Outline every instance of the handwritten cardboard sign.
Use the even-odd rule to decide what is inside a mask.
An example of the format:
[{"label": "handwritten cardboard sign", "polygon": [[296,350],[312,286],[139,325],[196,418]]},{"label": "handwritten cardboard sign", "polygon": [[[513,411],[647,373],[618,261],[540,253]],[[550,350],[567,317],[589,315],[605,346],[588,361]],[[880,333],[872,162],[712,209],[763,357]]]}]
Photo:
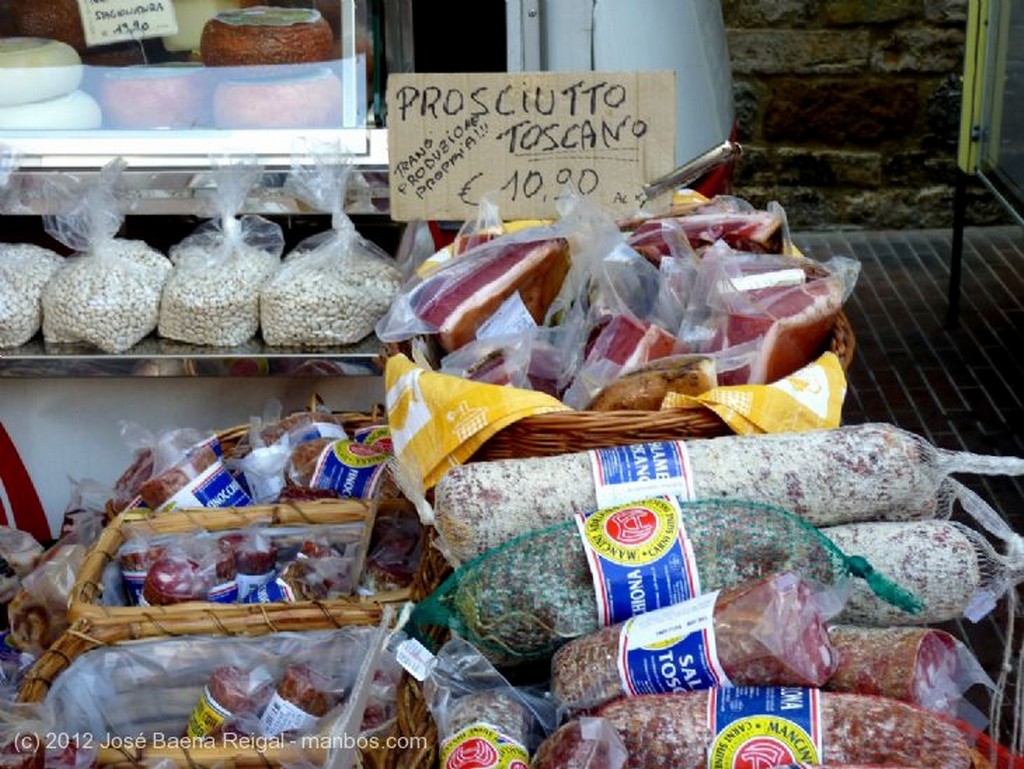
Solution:
[{"label": "handwritten cardboard sign", "polygon": [[502,218],[555,217],[557,200],[570,188],[589,197],[611,213],[626,215],[638,211],[643,201],[642,185],[674,168],[676,120],[675,72],[614,72],[459,74],[397,74],[389,76],[387,98],[391,215],[394,220],[435,219],[459,220],[473,217],[484,194],[497,201]]},{"label": "handwritten cardboard sign", "polygon": [[179,31],[172,0],[77,0],[86,43],[90,46],[172,35]]}]

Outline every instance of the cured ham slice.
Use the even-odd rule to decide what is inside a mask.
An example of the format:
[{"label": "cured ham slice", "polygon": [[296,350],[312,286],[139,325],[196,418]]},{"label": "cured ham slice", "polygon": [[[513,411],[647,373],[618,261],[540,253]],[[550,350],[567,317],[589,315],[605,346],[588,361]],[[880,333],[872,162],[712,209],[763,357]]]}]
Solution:
[{"label": "cured ham slice", "polygon": [[559,291],[570,265],[570,247],[565,238],[550,238],[536,241],[506,241],[499,239],[484,244],[468,252],[449,267],[433,273],[414,289],[409,298],[412,310],[419,319],[436,327],[439,343],[449,353],[476,338],[478,328],[511,298],[521,303],[519,313],[527,312],[535,323],[542,324],[546,312]]},{"label": "cured ham slice", "polygon": [[721,240],[735,250],[752,253],[782,253],[784,219],[780,212],[755,210],[753,211],[695,213],[682,216],[660,217],[640,222],[627,223],[621,227],[632,232],[629,242],[631,246],[655,264],[659,258],[678,252],[677,239],[681,233],[695,251],[699,252]]}]

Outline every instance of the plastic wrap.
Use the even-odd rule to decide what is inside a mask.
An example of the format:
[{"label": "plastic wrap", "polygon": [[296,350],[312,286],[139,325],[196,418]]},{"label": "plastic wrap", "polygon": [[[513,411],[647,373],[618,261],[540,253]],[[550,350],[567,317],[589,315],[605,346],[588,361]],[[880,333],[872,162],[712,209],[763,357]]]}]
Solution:
[{"label": "plastic wrap", "polygon": [[578,711],[599,705],[618,697],[735,685],[822,686],[830,679],[839,661],[828,632],[827,620],[838,613],[846,596],[845,587],[824,588],[789,571],[719,591],[714,591],[673,606],[658,609],[571,641],[556,652],[552,660],[551,694],[565,710]]},{"label": "plastic wrap", "polygon": [[414,610],[409,626],[419,639],[428,639],[432,627],[445,627],[470,641],[497,665],[516,665],[546,659],[567,641],[651,609],[676,603],[708,591],[727,588],[780,571],[793,571],[822,585],[837,585],[851,575],[863,578],[874,591],[912,612],[921,608],[915,598],[873,572],[866,560],[846,555],[818,530],[779,507],[727,500],[684,502],[668,496],[599,510],[514,539],[462,565]]},{"label": "plastic wrap", "polygon": [[353,344],[368,336],[387,310],[401,283],[401,276],[393,259],[378,246],[360,235],[345,212],[346,193],[353,170],[350,159],[336,151],[333,155],[322,151],[314,154],[309,164],[294,164],[286,186],[298,198],[317,210],[331,213],[331,230],[308,238],[297,246],[260,291],[260,315],[264,340],[271,345],[310,345],[315,346]]},{"label": "plastic wrap", "polygon": [[[339,723],[349,726],[348,733],[355,734],[362,716],[363,697],[361,677],[375,669],[381,640],[377,627],[349,627],[331,630],[303,632],[284,632],[255,637],[225,636],[186,636],[151,640],[97,648],[78,657],[52,684],[45,701],[59,716],[57,727],[61,731],[146,739],[156,733],[167,737],[184,735],[189,719],[216,669],[231,666],[250,671],[263,667],[279,685],[288,666],[305,665],[330,679],[335,690],[344,691],[344,700],[317,720],[305,733]],[[236,721],[236,728],[254,734],[257,725],[250,719]]]},{"label": "plastic wrap", "polygon": [[[548,457],[529,457],[467,463],[450,468],[437,485],[433,507],[438,527],[454,559],[465,560],[518,535],[627,498],[644,487],[644,479],[656,478],[658,491],[684,494],[695,499],[740,498],[781,506],[819,527],[858,521],[913,520],[950,516],[956,497],[945,482],[951,474],[1021,475],[1024,471],[1024,458],[970,453],[939,448],[921,436],[887,423],[865,423],[826,429],[758,435],[732,435],[696,440],[648,442]],[[668,466],[654,467],[663,458],[668,458]]]},{"label": "plastic wrap", "polygon": [[39,560],[33,570],[22,579],[21,588],[8,605],[8,615],[11,631],[8,641],[14,647],[37,656],[48,648],[68,626],[67,610],[72,587],[85,556],[102,531],[102,516],[93,513],[81,521],[81,525],[59,539]]},{"label": "plastic wrap", "polygon": [[47,179],[46,193],[50,201],[49,208],[62,213],[43,217],[47,233],[75,252],[44,286],[41,297],[43,310],[42,331],[46,343],[89,343],[108,353],[124,352],[156,329],[162,291],[171,266],[166,257],[140,241],[119,240],[116,236],[123,222],[123,212],[117,189],[125,163],[118,159],[105,166],[97,182],[86,185],[69,176]]},{"label": "plastic wrap", "polygon": [[122,584],[103,593],[103,605],[130,605],[140,602],[166,604],[189,600],[258,603],[338,598],[353,593],[365,557],[366,525],[359,522],[300,526],[267,526],[256,524],[244,529],[213,532],[198,530],[185,534],[155,534],[144,524],[134,524],[127,529],[125,541],[107,568],[119,571]]},{"label": "plastic wrap", "polygon": [[42,295],[45,285],[64,263],[64,259],[51,250],[31,244],[10,244],[0,243],[0,349],[14,348],[27,342],[40,331],[42,324]]},{"label": "plastic wrap", "polygon": [[424,538],[424,529],[414,508],[410,506],[378,511],[375,518],[364,569],[360,582],[360,590],[373,593],[406,588],[412,584],[423,552]]},{"label": "plastic wrap", "polygon": [[94,769],[98,764],[98,743],[87,735],[60,734],[55,726],[57,720],[52,708],[40,703],[15,703],[0,708],[0,766],[4,769]]},{"label": "plastic wrap", "polygon": [[444,767],[501,765],[510,766],[528,765],[531,753],[556,726],[555,712],[551,703],[534,693],[513,687],[472,645],[461,639],[452,639],[440,648],[423,685],[424,698],[437,726],[440,745],[440,765]]},{"label": "plastic wrap", "polygon": [[278,266],[284,249],[284,236],[280,225],[257,215],[239,216],[249,191],[260,177],[261,170],[254,160],[231,160],[215,159],[213,173],[217,190],[212,203],[218,216],[202,224],[194,232],[172,248],[169,255],[174,267],[164,290],[160,307],[158,332],[161,336],[189,343],[216,346],[238,346],[255,337],[259,327],[259,297],[262,286]]},{"label": "plastic wrap", "polygon": [[5,526],[0,526],[0,604],[6,604],[19,590],[22,578],[31,572],[43,552],[43,546],[27,532]]},{"label": "plastic wrap", "polygon": [[157,512],[169,511],[181,507],[235,507],[251,505],[252,501],[229,471],[223,459],[219,439],[191,428],[168,428],[156,435],[133,423],[122,423],[121,430],[124,441],[135,448],[135,459],[115,485],[115,506],[144,507]]},{"label": "plastic wrap", "polygon": [[780,255],[741,253],[719,243],[703,255],[698,273],[698,281],[690,296],[690,307],[677,334],[690,352],[715,352],[760,339],[760,352],[747,372],[738,372],[723,384],[764,384],[785,377],[817,357],[832,332],[836,317],[854,287],[860,268],[859,261],[836,255],[824,263],[809,259]]},{"label": "plastic wrap", "polygon": [[977,724],[978,713],[964,696],[974,685],[993,690],[995,685],[968,647],[953,635],[941,629],[914,627],[862,627],[850,625],[836,625],[829,628],[829,636],[837,654],[838,667],[824,688],[833,691],[881,695],[912,703],[941,714]]}]

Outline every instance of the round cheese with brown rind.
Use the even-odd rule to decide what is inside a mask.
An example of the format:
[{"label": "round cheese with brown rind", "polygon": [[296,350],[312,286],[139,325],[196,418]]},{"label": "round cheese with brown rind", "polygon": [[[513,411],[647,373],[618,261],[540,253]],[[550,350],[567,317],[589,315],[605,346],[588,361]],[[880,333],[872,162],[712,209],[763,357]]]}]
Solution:
[{"label": "round cheese with brown rind", "polygon": [[334,38],[329,23],[315,9],[281,8],[259,6],[217,14],[204,25],[200,45],[201,60],[208,66],[243,66],[277,64],[298,64],[326,61],[332,59]]}]

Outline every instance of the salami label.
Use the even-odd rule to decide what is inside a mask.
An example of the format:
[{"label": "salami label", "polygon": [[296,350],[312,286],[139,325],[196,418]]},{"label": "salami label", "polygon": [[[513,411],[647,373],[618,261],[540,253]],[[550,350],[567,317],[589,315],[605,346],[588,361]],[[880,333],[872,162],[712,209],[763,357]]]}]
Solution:
[{"label": "salami label", "polygon": [[242,603],[250,604],[255,603],[294,602],[297,600],[293,589],[286,581],[279,579],[274,579],[249,592],[241,599]]},{"label": "salami label", "polygon": [[210,588],[205,599],[210,602],[221,603],[234,603],[238,602],[239,596],[239,591],[236,579],[231,579],[230,581],[221,583]]},{"label": "salami label", "polygon": [[593,578],[599,619],[602,625],[616,624],[637,615],[685,601],[700,594],[699,578],[692,547],[681,521],[679,505],[673,497],[659,497],[610,507],[575,517]]},{"label": "salami label", "polygon": [[204,470],[157,509],[156,513],[183,507],[193,507],[216,508],[249,506],[254,503],[227,469],[220,461],[214,463]]},{"label": "salami label", "polygon": [[440,765],[441,769],[528,769],[529,761],[529,754],[525,746],[504,734],[497,728],[485,723],[477,723],[464,728],[442,743]]},{"label": "salami label", "polygon": [[598,449],[589,451],[598,506],[603,508],[639,499],[669,494],[688,500],[695,499],[689,454],[684,443],[679,441],[659,441]]},{"label": "salami label", "polygon": [[186,733],[189,738],[198,738],[211,734],[228,720],[233,714],[217,702],[210,693],[208,685],[203,690],[201,696],[188,720]]},{"label": "salami label", "polygon": [[310,482],[310,488],[330,489],[347,498],[368,499],[373,497],[390,455],[380,452],[372,446],[361,444],[352,440],[338,440],[326,448],[319,457]]},{"label": "salami label", "polygon": [[130,605],[139,605],[141,601],[142,592],[148,572],[146,569],[138,570],[126,570],[122,569],[122,576],[127,598]]},{"label": "salami label", "polygon": [[819,696],[818,690],[798,687],[739,687],[709,690],[708,725],[715,736],[709,749],[707,769],[752,769],[798,763],[819,764],[822,753]]},{"label": "salami label", "polygon": [[260,718],[259,731],[262,736],[275,736],[283,732],[296,731],[307,731],[316,725],[318,719],[285,699],[275,692],[268,703]]},{"label": "salami label", "polygon": [[657,610],[628,620],[619,632],[618,665],[624,690],[631,695],[667,693],[730,686],[730,682],[718,659],[713,624],[713,616],[718,590],[676,605]]},{"label": "salami label", "polygon": [[238,600],[242,602],[246,602],[247,597],[253,592],[265,586],[274,581],[277,575],[276,570],[272,569],[264,574],[236,574],[235,580],[238,592]]},{"label": "salami label", "polygon": [[391,436],[390,426],[385,425],[376,426],[358,429],[354,434],[354,437],[357,442],[371,447],[378,451],[389,455],[393,455],[393,442]]}]

